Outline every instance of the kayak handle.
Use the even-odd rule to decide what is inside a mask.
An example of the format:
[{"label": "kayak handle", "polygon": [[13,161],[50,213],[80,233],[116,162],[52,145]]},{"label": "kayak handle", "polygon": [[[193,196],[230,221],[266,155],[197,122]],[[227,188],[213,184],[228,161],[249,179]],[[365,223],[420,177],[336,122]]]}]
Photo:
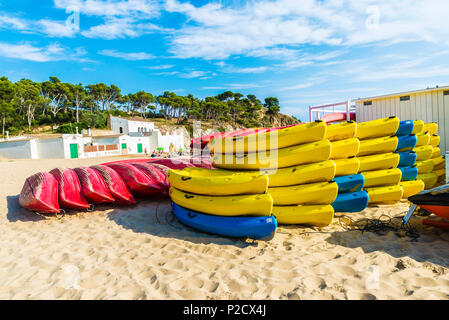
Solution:
[{"label": "kayak handle", "polygon": [[192,179],[192,177],[188,177],[182,176],[181,179],[182,181],[186,181]]},{"label": "kayak handle", "polygon": [[191,211],[187,212],[187,214],[189,218],[193,218],[197,216],[196,214],[192,213],[190,212]]},{"label": "kayak handle", "polygon": [[192,195],[185,195],[185,198],[188,199],[194,198],[194,196]]}]

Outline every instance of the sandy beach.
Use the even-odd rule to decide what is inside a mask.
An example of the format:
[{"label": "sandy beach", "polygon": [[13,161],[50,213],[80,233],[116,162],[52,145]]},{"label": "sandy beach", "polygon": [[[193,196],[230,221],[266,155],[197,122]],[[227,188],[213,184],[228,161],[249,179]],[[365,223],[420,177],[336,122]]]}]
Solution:
[{"label": "sandy beach", "polygon": [[[119,158],[98,158],[73,160],[0,160],[0,281],[0,299],[449,299],[449,232],[421,225],[419,216],[411,219],[421,236],[414,243],[409,237],[399,236],[392,231],[382,235],[368,232],[346,231],[336,218],[327,228],[280,227],[274,239],[269,242],[229,239],[197,232],[180,224],[170,212],[169,201],[147,200],[132,208],[98,206],[94,212],[70,212],[62,219],[42,217],[19,207],[18,196],[26,177],[40,171],[48,171],[56,167],[72,167],[97,164]],[[391,216],[403,215],[410,205],[406,201],[395,205],[372,207],[350,216],[355,220],[365,217],[376,218],[383,214]]]}]

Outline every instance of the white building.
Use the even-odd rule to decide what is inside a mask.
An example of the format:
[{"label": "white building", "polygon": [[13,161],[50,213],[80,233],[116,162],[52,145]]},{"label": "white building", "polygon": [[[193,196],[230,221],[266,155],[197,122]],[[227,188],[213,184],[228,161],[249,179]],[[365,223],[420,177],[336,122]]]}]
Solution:
[{"label": "white building", "polygon": [[116,134],[125,134],[135,138],[139,138],[139,141],[130,141],[130,145],[135,147],[131,147],[130,153],[135,153],[136,149],[139,154],[142,146],[144,151],[146,147],[149,153],[158,148],[163,148],[167,153],[171,149],[177,151],[184,148],[184,136],[182,132],[174,132],[163,135],[160,130],[156,128],[153,122],[141,119],[114,117],[116,116],[110,116],[110,129]]},{"label": "white building", "polygon": [[84,151],[83,146],[85,143],[85,138],[80,134],[61,134],[63,135],[38,138],[29,138],[18,140],[5,140],[0,142],[0,155],[7,158],[18,159],[39,159],[62,158],[84,158]]},{"label": "white building", "polygon": [[148,121],[139,119],[140,120],[134,119],[130,119],[112,116],[110,116],[110,127],[114,134],[125,134],[127,135],[131,133],[144,132],[152,132],[155,128],[153,122]]},{"label": "white building", "polygon": [[445,86],[405,92],[365,98],[361,98],[354,100],[356,107],[356,118],[357,122],[362,122],[392,116],[398,116],[400,120],[422,120],[426,123],[430,122],[434,122],[438,123],[438,133],[440,136],[440,148],[443,154],[449,151],[449,86]]}]

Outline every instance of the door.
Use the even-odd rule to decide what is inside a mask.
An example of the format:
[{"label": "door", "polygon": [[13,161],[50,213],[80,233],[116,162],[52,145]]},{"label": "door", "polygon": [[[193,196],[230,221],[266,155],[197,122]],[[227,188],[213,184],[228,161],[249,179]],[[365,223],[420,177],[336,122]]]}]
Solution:
[{"label": "door", "polygon": [[137,144],[138,153],[142,153],[143,152],[143,148],[142,144]]},{"label": "door", "polygon": [[70,155],[72,159],[77,158],[79,157],[78,152],[78,144],[70,144]]},{"label": "door", "polygon": [[127,149],[127,144],[126,143],[122,143],[121,146],[122,149]]}]

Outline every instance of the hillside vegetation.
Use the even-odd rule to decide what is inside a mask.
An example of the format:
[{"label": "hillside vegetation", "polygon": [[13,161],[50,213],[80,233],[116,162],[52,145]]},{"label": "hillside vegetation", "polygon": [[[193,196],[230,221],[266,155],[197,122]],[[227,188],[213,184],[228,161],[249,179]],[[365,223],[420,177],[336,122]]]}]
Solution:
[{"label": "hillside vegetation", "polygon": [[246,127],[259,127],[284,126],[300,122],[293,117],[280,114],[279,100],[275,97],[266,97],[263,102],[254,95],[247,95],[226,91],[220,94],[202,99],[195,97],[191,94],[183,96],[167,91],[163,95],[155,96],[148,92],[142,91],[122,95],[121,89],[114,85],[107,85],[103,83],[87,85],[66,83],[62,82],[56,77],[50,77],[48,81],[37,82],[27,79],[23,79],[14,83],[5,77],[0,77],[0,116],[2,137],[8,130],[11,136],[22,133],[43,132],[75,133],[77,128],[80,133],[82,129],[91,128],[103,129],[107,127],[109,115],[128,117],[140,117],[154,121],[164,126],[186,126],[192,134],[193,121],[201,120],[203,129],[228,130]]}]

